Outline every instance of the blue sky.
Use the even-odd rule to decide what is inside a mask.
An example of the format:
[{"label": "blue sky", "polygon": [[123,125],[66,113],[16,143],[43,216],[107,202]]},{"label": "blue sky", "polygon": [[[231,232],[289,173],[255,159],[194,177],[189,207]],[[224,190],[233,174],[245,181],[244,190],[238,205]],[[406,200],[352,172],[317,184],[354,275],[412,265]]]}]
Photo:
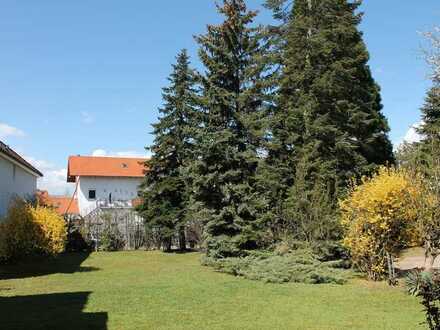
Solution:
[{"label": "blue sky", "polygon": [[[150,124],[157,120],[157,109],[161,104],[161,89],[165,84],[176,53],[182,48],[188,48],[194,65],[198,67],[197,48],[192,35],[204,33],[206,24],[220,21],[212,0],[168,0],[156,1],[134,0],[57,1],[53,0],[23,1],[3,0],[0,15],[0,43],[2,47],[0,54],[0,138],[36,164],[46,174],[39,186],[59,195],[70,188],[64,183],[67,157],[72,154],[141,155],[145,153],[143,147],[152,141]],[[436,0],[412,1],[390,0],[365,0],[362,9],[365,13],[362,29],[371,57],[370,62],[374,76],[382,88],[384,110],[391,127],[391,139],[396,144],[402,140],[411,126],[419,121],[419,109],[430,82],[427,78],[428,70],[421,56],[420,49],[423,39],[417,31],[428,31],[440,23],[440,2]],[[249,8],[262,9],[257,22],[265,23],[271,21],[270,13],[260,7],[263,0],[248,0]]]}]

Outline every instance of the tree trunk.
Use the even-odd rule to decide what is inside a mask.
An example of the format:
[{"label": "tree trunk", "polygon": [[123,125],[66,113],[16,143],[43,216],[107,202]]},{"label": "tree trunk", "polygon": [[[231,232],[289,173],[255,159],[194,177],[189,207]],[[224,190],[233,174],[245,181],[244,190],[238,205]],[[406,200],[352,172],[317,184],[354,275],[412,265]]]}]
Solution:
[{"label": "tree trunk", "polygon": [[397,283],[396,277],[394,264],[392,255],[390,253],[386,252],[386,256],[388,267],[388,274],[389,278],[388,281],[389,285],[396,285]]},{"label": "tree trunk", "polygon": [[185,228],[183,227],[182,226],[179,230],[179,247],[181,251],[185,251],[186,249],[186,243]]},{"label": "tree trunk", "polygon": [[426,269],[428,271],[432,271],[433,267],[434,269],[434,264],[436,259],[438,256],[438,254],[432,254],[431,252],[428,265]]},{"label": "tree trunk", "polygon": [[164,248],[166,252],[170,252],[172,249],[172,239],[170,238],[166,238],[164,241]]}]

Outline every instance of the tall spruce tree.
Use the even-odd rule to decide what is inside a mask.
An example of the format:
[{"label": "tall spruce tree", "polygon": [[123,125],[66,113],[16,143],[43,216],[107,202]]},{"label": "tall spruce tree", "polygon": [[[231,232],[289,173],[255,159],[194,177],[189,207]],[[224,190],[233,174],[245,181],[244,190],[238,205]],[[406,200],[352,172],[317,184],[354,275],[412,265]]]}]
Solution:
[{"label": "tall spruce tree", "polygon": [[[389,130],[387,122],[381,112],[382,108],[379,88],[372,77],[368,64],[369,56],[357,27],[362,19],[357,12],[361,1],[333,0],[266,0],[265,6],[273,11],[275,17],[281,24],[271,31],[277,46],[275,50],[279,60],[277,67],[282,69],[272,108],[270,131],[271,139],[267,145],[268,155],[264,166],[260,166],[262,186],[270,206],[266,215],[276,236],[287,228],[291,228],[295,218],[311,218],[313,214],[292,214],[292,210],[307,210],[312,213],[313,206],[306,208],[302,207],[302,200],[312,201],[319,187],[321,195],[330,194],[328,201],[332,204],[345,187],[348,179],[368,173],[378,165],[394,162],[392,147],[387,135]],[[325,233],[329,231],[322,228],[316,232]],[[296,198],[297,192],[301,191],[301,198]],[[322,235],[316,239],[323,239]]]},{"label": "tall spruce tree", "polygon": [[434,176],[433,170],[438,170],[440,159],[440,88],[439,83],[434,80],[434,86],[428,91],[424,104],[421,109],[422,115],[422,124],[417,128],[417,132],[421,135],[421,141],[410,143],[405,143],[399,147],[398,158],[400,165],[418,171],[427,177]]},{"label": "tall spruce tree", "polygon": [[164,106],[159,109],[161,116],[158,123],[153,125],[155,138],[153,145],[147,149],[151,150],[153,156],[146,163],[147,170],[145,179],[141,187],[141,195],[143,202],[139,209],[146,222],[147,227],[159,233],[163,245],[166,250],[170,250],[173,237],[178,236],[180,249],[185,249],[186,245],[185,236],[185,228],[187,204],[189,199],[189,193],[183,177],[183,173],[194,155],[194,126],[197,110],[197,100],[196,77],[195,73],[190,67],[189,58],[185,49],[177,57],[177,64],[173,65],[173,71],[168,79],[170,83],[168,87],[163,88],[163,94]]},{"label": "tall spruce tree", "polygon": [[401,156],[411,156],[411,162],[405,162],[413,165],[417,165],[417,169],[423,172],[429,177],[436,177],[440,168],[440,34],[439,36],[440,29],[436,28],[433,32],[424,33],[431,45],[429,50],[425,50],[425,57],[432,70],[431,77],[433,85],[427,93],[424,104],[421,109],[422,117],[422,123],[417,129],[422,138],[420,142],[413,143],[407,146],[405,152],[401,152]]},{"label": "tall spruce tree", "polygon": [[255,190],[256,182],[255,176],[259,160],[258,151],[263,130],[262,123],[266,83],[265,74],[267,64],[264,57],[265,46],[262,40],[262,28],[251,26],[257,12],[248,11],[243,0],[224,0],[222,6],[217,6],[219,13],[224,16],[224,22],[219,25],[209,25],[206,34],[196,37],[200,47],[199,55],[206,71],[201,77],[203,92],[204,121],[197,137],[198,159],[193,164],[191,176],[195,199],[199,206],[199,214],[203,214],[205,222],[205,240],[207,247],[208,256],[218,258],[241,255],[245,250],[257,248],[259,243],[260,227],[258,220],[259,209],[264,205]]},{"label": "tall spruce tree", "polygon": [[[284,71],[280,86],[280,97],[278,111],[273,129],[274,145],[272,152],[286,166],[280,166],[285,172],[287,168],[295,169],[298,162],[307,159],[307,177],[312,187],[317,179],[326,182],[334,182],[334,195],[338,195],[338,189],[343,188],[349,179],[369,172],[379,165],[394,161],[392,146],[387,134],[389,130],[387,122],[381,111],[382,107],[379,87],[374,80],[368,65],[369,55],[358,27],[361,21],[361,14],[357,13],[360,1],[335,0],[295,0],[286,37],[286,44],[283,61]],[[295,171],[291,171],[285,178],[286,184],[294,181]]]},{"label": "tall spruce tree", "polygon": [[425,140],[429,140],[436,139],[440,140],[440,84],[436,82],[434,86],[428,91],[425,103],[421,110],[422,114],[422,119],[423,123],[420,128],[419,131],[423,136]]}]

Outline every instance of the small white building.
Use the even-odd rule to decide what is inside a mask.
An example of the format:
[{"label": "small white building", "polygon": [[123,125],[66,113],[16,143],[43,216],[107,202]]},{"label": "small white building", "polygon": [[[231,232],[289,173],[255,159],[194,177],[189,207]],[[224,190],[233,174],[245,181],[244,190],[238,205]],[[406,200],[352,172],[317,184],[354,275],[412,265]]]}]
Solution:
[{"label": "small white building", "polygon": [[43,176],[43,174],[4,143],[0,141],[0,217],[5,215],[12,200],[17,197],[24,198],[30,198],[34,197],[37,190],[37,179]]},{"label": "small white building", "polygon": [[70,156],[68,162],[68,167],[67,182],[76,183],[75,192],[75,197],[78,203],[79,212],[81,216],[86,216],[99,207],[119,208],[131,208],[138,197],[138,189],[145,175],[145,165],[146,159],[142,158],[91,157],[85,156]]}]

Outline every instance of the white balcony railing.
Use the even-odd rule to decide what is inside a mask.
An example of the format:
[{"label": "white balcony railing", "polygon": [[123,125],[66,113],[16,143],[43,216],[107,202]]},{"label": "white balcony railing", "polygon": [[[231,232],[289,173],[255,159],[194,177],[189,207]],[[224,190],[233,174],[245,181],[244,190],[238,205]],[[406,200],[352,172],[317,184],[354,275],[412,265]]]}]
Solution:
[{"label": "white balcony railing", "polygon": [[133,207],[132,201],[130,200],[112,200],[111,202],[108,200],[97,200],[96,203],[97,207],[100,208],[115,208],[128,209]]}]

